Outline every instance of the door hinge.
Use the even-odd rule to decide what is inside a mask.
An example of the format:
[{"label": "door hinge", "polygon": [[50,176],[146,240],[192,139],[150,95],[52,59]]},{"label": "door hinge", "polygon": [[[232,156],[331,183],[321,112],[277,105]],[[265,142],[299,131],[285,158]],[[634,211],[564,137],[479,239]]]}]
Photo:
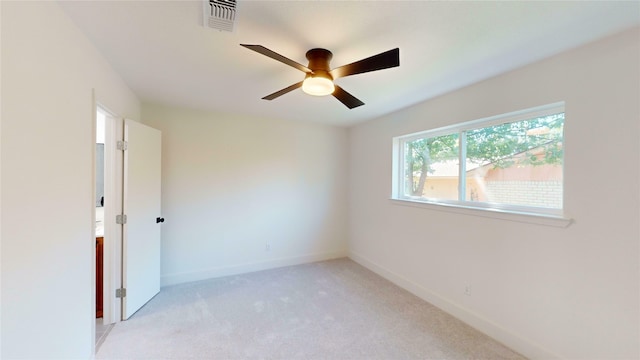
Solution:
[{"label": "door hinge", "polygon": [[126,297],[126,288],[118,288],[120,289],[116,289],[116,298],[122,298]]},{"label": "door hinge", "polygon": [[116,218],[116,224],[119,224],[123,225],[127,223],[127,215],[117,215]]},{"label": "door hinge", "polygon": [[126,141],[117,141],[117,149],[123,151],[124,151],[128,149],[128,142]]}]

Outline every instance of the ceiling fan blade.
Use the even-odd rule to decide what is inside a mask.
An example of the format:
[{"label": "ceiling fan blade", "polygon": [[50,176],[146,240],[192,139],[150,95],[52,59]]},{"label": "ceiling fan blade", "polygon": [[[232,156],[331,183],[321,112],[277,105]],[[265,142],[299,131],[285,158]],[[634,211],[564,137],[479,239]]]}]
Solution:
[{"label": "ceiling fan blade", "polygon": [[353,63],[336,68],[330,71],[331,76],[335,79],[352,75],[385,69],[399,66],[399,47],[358,61]]},{"label": "ceiling fan blade", "polygon": [[272,100],[289,92],[301,87],[303,83],[302,81],[300,82],[292,85],[288,87],[273,93],[262,98],[262,99],[267,100]]},{"label": "ceiling fan blade", "polygon": [[332,95],[350,109],[360,106],[365,104],[364,103],[337,85],[335,85],[335,90]]},{"label": "ceiling fan blade", "polygon": [[242,46],[249,49],[271,58],[293,67],[303,72],[308,73],[312,73],[312,70],[305,66],[296,62],[277,53],[263,46],[259,45],[255,45],[239,44]]}]

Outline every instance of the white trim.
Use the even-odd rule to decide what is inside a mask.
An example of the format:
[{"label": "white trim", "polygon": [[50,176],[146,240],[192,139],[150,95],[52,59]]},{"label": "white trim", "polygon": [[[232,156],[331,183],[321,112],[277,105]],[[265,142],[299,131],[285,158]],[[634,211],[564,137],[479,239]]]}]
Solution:
[{"label": "white trim", "polygon": [[122,152],[117,150],[116,145],[117,139],[122,139],[123,133],[123,121],[100,104],[97,105],[106,113],[105,120],[105,196],[103,264],[103,321],[105,325],[121,321],[121,301],[115,298],[115,289],[121,288],[122,268],[121,246],[122,240],[122,226],[115,223],[115,216],[122,213]]},{"label": "white trim", "polygon": [[97,105],[95,93],[95,89],[92,88],[91,92],[92,104],[91,129],[92,137],[91,145],[92,145],[90,152],[92,161],[91,192],[92,205],[91,208],[91,221],[92,237],[90,241],[92,251],[91,260],[91,269],[92,273],[91,280],[91,304],[92,304],[90,317],[93,321],[91,323],[91,353],[94,354],[96,353],[95,339],[96,331],[95,319],[96,315],[96,302],[97,284],[96,280],[97,276],[96,247],[96,240],[95,236],[96,230],[96,201],[97,189],[96,182],[97,178],[96,169],[96,155],[97,111]]},{"label": "white trim", "polygon": [[350,251],[349,258],[395,284],[464,322],[479,331],[484,333],[527,357],[533,359],[560,359],[561,357],[543,348],[539,345],[514,333],[508,329],[504,328],[479,314],[475,313],[471,310],[444,297],[400,275],[377,264],[363,256]]},{"label": "white trim", "polygon": [[404,164],[404,149],[401,149],[400,142],[400,138],[393,138],[392,151],[392,164],[393,162],[392,171],[392,195],[391,193],[392,198],[399,198],[402,193],[404,184],[403,183],[405,178],[404,175],[404,165],[400,166],[396,164]]},{"label": "white trim", "polygon": [[270,269],[282,267],[346,257],[348,253],[344,251],[310,254],[306,255],[266,260],[249,263],[206,269],[198,271],[162,275],[161,282],[162,287],[184,283],[209,279]]},{"label": "white trim", "polygon": [[559,113],[565,112],[565,101],[530,108],[526,109],[464,122],[437,128],[394,137],[394,139],[401,139],[406,142],[426,137],[434,137],[451,134],[453,132],[458,132],[476,129],[480,126],[485,127],[536,118]]},{"label": "white trim", "polygon": [[490,208],[462,205],[451,203],[431,202],[406,199],[395,199],[390,199],[392,204],[397,205],[408,206],[431,210],[441,211],[465,215],[477,216],[501,220],[550,226],[564,228],[568,227],[574,219],[558,215],[538,213],[532,213],[524,211],[517,211],[495,208]]}]

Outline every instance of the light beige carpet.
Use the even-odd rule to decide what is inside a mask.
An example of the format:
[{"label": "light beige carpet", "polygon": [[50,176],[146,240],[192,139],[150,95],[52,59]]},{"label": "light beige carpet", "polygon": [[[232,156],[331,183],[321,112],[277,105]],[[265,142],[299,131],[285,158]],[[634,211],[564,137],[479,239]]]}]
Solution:
[{"label": "light beige carpet", "polygon": [[333,260],[209,280],[163,288],[159,294],[128,321],[119,323],[113,328],[97,354],[97,359],[524,359],[520,355],[352,261],[348,259]]}]

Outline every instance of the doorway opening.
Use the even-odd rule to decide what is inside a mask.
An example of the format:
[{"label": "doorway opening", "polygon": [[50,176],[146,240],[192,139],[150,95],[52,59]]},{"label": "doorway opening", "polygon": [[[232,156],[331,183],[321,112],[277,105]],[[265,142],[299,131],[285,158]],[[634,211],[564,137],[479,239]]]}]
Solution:
[{"label": "doorway opening", "polygon": [[95,345],[96,350],[106,337],[113,324],[121,320],[121,305],[119,300],[112,296],[121,283],[121,247],[122,231],[121,226],[110,220],[115,218],[122,210],[122,153],[118,154],[116,143],[117,136],[122,133],[122,120],[117,118],[103,106],[96,104],[95,109],[96,118],[95,179],[95,265],[96,280],[95,285]]},{"label": "doorway opening", "polygon": [[96,166],[95,173],[95,230],[96,246],[95,251],[96,257],[95,261],[96,265],[96,289],[95,293],[96,303],[95,344],[97,349],[99,345],[103,342],[110,328],[109,324],[104,321],[104,246],[104,192],[105,170],[104,154],[105,138],[105,119],[106,115],[103,109],[98,107],[96,113],[96,148],[95,152],[96,156],[95,162]]}]

